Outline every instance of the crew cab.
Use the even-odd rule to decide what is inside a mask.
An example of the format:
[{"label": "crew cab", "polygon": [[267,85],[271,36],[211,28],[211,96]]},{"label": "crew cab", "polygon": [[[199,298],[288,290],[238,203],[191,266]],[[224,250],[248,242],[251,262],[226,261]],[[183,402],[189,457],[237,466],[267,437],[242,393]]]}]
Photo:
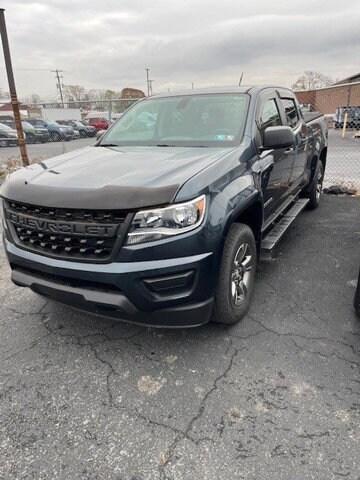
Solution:
[{"label": "crew cab", "polygon": [[40,294],[90,312],[145,325],[177,327],[201,325],[212,319],[225,324],[235,324],[247,313],[254,288],[256,267],[261,254],[270,255],[286,229],[305,207],[313,209],[319,205],[327,155],[327,128],[321,115],[314,113],[309,121],[305,120],[293,92],[287,88],[265,86],[220,88],[154,96],[137,102],[94,145],[28,166],[11,174],[0,190],[4,213],[4,244],[15,284],[28,287]]}]

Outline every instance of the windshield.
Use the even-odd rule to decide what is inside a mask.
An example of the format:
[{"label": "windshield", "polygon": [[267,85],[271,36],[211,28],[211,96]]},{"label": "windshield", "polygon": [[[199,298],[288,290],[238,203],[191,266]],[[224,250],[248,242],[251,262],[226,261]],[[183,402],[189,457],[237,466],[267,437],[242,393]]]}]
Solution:
[{"label": "windshield", "polygon": [[5,130],[13,130],[13,129],[9,127],[9,126],[2,123],[0,123],[0,129]]},{"label": "windshield", "polygon": [[102,138],[99,145],[132,145],[189,146],[209,147],[214,146],[231,146],[240,143],[242,136],[248,107],[249,97],[244,94],[200,94],[198,95],[190,95],[147,99],[136,104],[122,116]]},{"label": "windshield", "polygon": [[33,119],[29,120],[29,122],[30,123],[34,126],[43,127],[45,126],[45,123],[41,120],[36,120]]}]

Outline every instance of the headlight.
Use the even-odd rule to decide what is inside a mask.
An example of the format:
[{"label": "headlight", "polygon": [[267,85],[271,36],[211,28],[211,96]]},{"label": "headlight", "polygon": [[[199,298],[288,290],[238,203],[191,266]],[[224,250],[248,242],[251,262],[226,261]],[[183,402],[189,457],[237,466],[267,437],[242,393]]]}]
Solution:
[{"label": "headlight", "polygon": [[130,245],[162,239],[167,237],[184,233],[194,229],[202,223],[205,214],[206,204],[206,197],[203,195],[191,201],[163,208],[146,210],[138,212],[134,218],[127,239],[127,244]]}]

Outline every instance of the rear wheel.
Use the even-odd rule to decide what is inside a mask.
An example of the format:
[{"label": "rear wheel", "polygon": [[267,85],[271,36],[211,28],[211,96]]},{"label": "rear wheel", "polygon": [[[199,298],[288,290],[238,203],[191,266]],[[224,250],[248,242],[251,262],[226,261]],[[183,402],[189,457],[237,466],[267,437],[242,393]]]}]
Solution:
[{"label": "rear wheel", "polygon": [[316,209],[319,205],[322,192],[323,181],[324,175],[324,170],[322,162],[318,161],[311,187],[310,191],[306,195],[307,198],[309,198],[309,202],[307,206],[308,209]]},{"label": "rear wheel", "polygon": [[215,303],[213,315],[213,321],[224,324],[230,325],[239,322],[244,316],[248,310],[254,288],[257,258],[256,242],[252,231],[246,224],[233,224],[230,229],[225,241],[218,283],[215,298]]}]

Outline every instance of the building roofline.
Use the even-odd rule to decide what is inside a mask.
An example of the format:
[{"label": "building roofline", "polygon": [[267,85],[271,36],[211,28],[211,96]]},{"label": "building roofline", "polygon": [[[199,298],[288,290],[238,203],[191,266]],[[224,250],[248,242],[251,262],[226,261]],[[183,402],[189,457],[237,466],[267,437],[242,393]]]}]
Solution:
[{"label": "building roofline", "polygon": [[360,85],[360,81],[356,82],[351,82],[340,84],[334,84],[329,86],[317,88],[318,89],[302,90],[295,90],[294,92],[295,94],[299,93],[312,92],[329,89],[339,88],[340,87],[349,86]]}]

